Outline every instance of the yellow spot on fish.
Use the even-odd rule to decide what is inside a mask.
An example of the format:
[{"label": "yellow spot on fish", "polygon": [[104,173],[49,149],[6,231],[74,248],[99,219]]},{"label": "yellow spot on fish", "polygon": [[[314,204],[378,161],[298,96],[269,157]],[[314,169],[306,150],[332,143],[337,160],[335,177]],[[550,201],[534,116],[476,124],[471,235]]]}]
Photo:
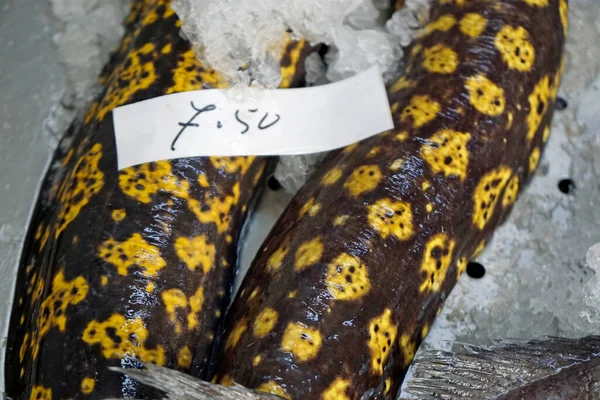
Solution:
[{"label": "yellow spot on fish", "polygon": [[546,127],[543,132],[543,140],[544,144],[548,139],[550,134],[550,128],[548,127]]},{"label": "yellow spot on fish", "polygon": [[30,394],[30,400],[52,400],[52,392],[51,388],[45,388],[45,387],[41,385],[37,385],[32,388],[31,396]]},{"label": "yellow spot on fish", "polygon": [[377,147],[372,148],[367,154],[367,157],[371,158],[372,157],[373,157],[379,153],[381,149],[378,145]]},{"label": "yellow spot on fish", "polygon": [[396,338],[397,332],[397,325],[393,324],[391,317],[391,310],[386,308],[381,315],[372,319],[369,324],[369,337],[368,346],[371,356],[371,364],[370,362],[371,371],[376,375],[383,375],[383,366],[384,366],[392,345]]},{"label": "yellow spot on fish", "polygon": [[323,245],[320,238],[316,238],[310,241],[307,241],[300,245],[296,252],[295,259],[295,270],[301,270],[319,261],[321,257],[323,250]]},{"label": "yellow spot on fish", "polygon": [[206,176],[204,173],[199,173],[197,180],[201,187],[208,188],[210,185]]},{"label": "yellow spot on fish", "polygon": [[225,196],[223,200],[218,197],[212,197],[206,198],[202,201],[191,199],[188,202],[188,207],[196,216],[201,223],[209,224],[213,223],[216,225],[218,233],[223,233],[228,229],[232,216],[232,210],[239,200],[240,192],[240,185],[238,181],[233,187],[231,196]]},{"label": "yellow spot on fish", "polygon": [[532,152],[529,159],[529,172],[530,174],[534,172],[539,162],[540,156],[540,151],[538,147],[536,147]]},{"label": "yellow spot on fish", "polygon": [[315,200],[316,199],[312,198],[310,200],[305,203],[299,212],[299,216],[300,218],[307,214],[311,217],[315,216],[319,211],[321,207],[321,205],[319,204],[315,204]]},{"label": "yellow spot on fish", "polygon": [[430,182],[426,180],[422,182],[421,186],[421,190],[424,192],[428,190],[431,186]]},{"label": "yellow spot on fish", "polygon": [[[286,88],[290,87],[296,72],[296,66],[297,66],[302,53],[302,51],[306,43],[304,39],[302,39],[295,43],[288,44],[288,50],[286,53],[290,60],[290,63],[285,66],[280,67],[281,79],[280,88]],[[290,51],[290,46],[292,46]]]},{"label": "yellow spot on fish", "polygon": [[458,132],[451,130],[443,129],[438,131],[429,139],[428,143],[423,146],[420,151],[422,157],[429,165],[433,172],[438,173],[442,173],[447,177],[453,175],[462,181],[466,178],[469,159],[469,153],[467,149],[467,145],[471,137],[469,133]]},{"label": "yellow spot on fish", "polygon": [[385,240],[390,234],[401,240],[407,240],[413,235],[412,212],[410,204],[398,201],[394,201],[389,198],[384,198],[369,206],[368,219],[370,226],[378,232]]},{"label": "yellow spot on fish", "polygon": [[508,181],[512,171],[507,166],[501,165],[501,166],[487,173],[480,181],[475,190],[473,197],[474,208],[473,213],[473,222],[479,229],[483,229],[492,216],[501,193]]},{"label": "yellow spot on fish", "polygon": [[358,258],[346,253],[341,253],[329,266],[325,282],[329,292],[336,300],[354,300],[364,296],[369,292],[371,285],[368,276],[366,267]]},{"label": "yellow spot on fish", "polygon": [[244,174],[255,160],[255,156],[251,156],[247,157],[210,157],[210,161],[213,166],[218,169],[221,169],[230,174],[235,173],[239,171]]},{"label": "yellow spot on fish", "polygon": [[81,392],[86,395],[90,394],[94,391],[95,382],[94,378],[90,377],[87,377],[82,380],[81,385]]},{"label": "yellow spot on fish", "polygon": [[425,28],[423,32],[420,36],[424,36],[436,31],[448,32],[456,23],[456,18],[450,14],[446,14],[441,16],[436,20],[428,24]]},{"label": "yellow spot on fish", "polygon": [[163,268],[166,266],[166,261],[161,257],[159,248],[149,244],[142,237],[139,233],[132,234],[132,237],[124,241],[120,242],[110,238],[101,244],[98,255],[107,262],[115,266],[120,275],[126,276],[129,268],[136,266],[141,268],[144,276],[153,277]]},{"label": "yellow spot on fish", "polygon": [[426,95],[418,95],[412,97],[408,106],[402,110],[401,121],[405,121],[408,117],[412,117],[413,125],[418,128],[426,124],[436,118],[437,113],[441,112],[441,105]]},{"label": "yellow spot on fish", "polygon": [[402,159],[397,159],[391,162],[389,169],[393,171],[397,171],[401,168],[404,163],[404,160]]},{"label": "yellow spot on fish", "polygon": [[394,93],[407,88],[411,88],[415,86],[416,86],[416,82],[411,80],[409,80],[403,76],[402,75],[390,88],[390,92]]},{"label": "yellow spot on fish", "polygon": [[277,322],[278,318],[278,313],[274,309],[269,307],[265,307],[259,314],[254,322],[253,331],[255,337],[261,338],[268,334],[275,326]]},{"label": "yellow spot on fish", "polygon": [[421,334],[421,338],[424,339],[428,333],[430,328],[429,329],[429,325],[426,324],[422,329]]},{"label": "yellow spot on fish", "polygon": [[560,17],[563,28],[564,35],[566,35],[568,30],[568,5],[566,1],[567,0],[560,0],[559,3],[559,9]]},{"label": "yellow spot on fish", "polygon": [[146,286],[146,292],[151,293],[153,293],[156,287],[155,283],[153,282],[148,282],[148,284]]},{"label": "yellow spot on fish", "polygon": [[408,133],[405,131],[399,133],[395,136],[395,140],[402,142],[406,140],[408,136]]},{"label": "yellow spot on fish", "polygon": [[[135,357],[144,362],[148,362],[163,365],[165,364],[165,354],[164,349],[161,345],[157,345],[155,349],[148,349],[144,345],[148,337],[148,330],[145,324],[141,318],[127,319],[122,315],[115,313],[104,322],[100,322],[93,320],[88,324],[83,333],[82,340],[89,345],[100,345],[103,356],[108,359],[112,358]],[[118,340],[112,338],[116,336]]]},{"label": "yellow spot on fish", "polygon": [[262,384],[256,388],[257,391],[265,393],[269,393],[280,397],[286,399],[290,400],[292,398],[286,393],[285,389],[274,381],[269,381]]},{"label": "yellow spot on fish", "polygon": [[341,215],[336,217],[333,223],[334,226],[341,226],[345,224],[345,223],[349,217],[348,215]]},{"label": "yellow spot on fish", "polygon": [[430,203],[429,202],[426,206],[426,211],[429,213],[433,211],[433,205]]},{"label": "yellow spot on fish", "polygon": [[481,254],[484,249],[486,245],[486,240],[484,239],[480,241],[472,256],[470,257],[474,258]]},{"label": "yellow spot on fish", "polygon": [[371,191],[377,187],[382,178],[382,173],[377,165],[363,165],[353,171],[345,182],[344,187],[349,191],[351,195],[355,197],[365,192]]},{"label": "yellow spot on fish", "polygon": [[328,387],[323,393],[322,400],[351,400],[345,393],[347,388],[350,385],[350,381],[342,378],[338,376]]},{"label": "yellow spot on fish", "polygon": [[167,54],[171,53],[172,49],[172,46],[169,42],[168,44],[164,46],[161,50],[161,53],[166,55]]},{"label": "yellow spot on fish", "polygon": [[254,357],[252,365],[256,367],[256,366],[260,365],[260,364],[262,360],[262,356],[258,355]]},{"label": "yellow spot on fish", "polygon": [[295,290],[293,291],[292,291],[288,294],[288,298],[292,298],[291,299],[296,297],[297,293],[297,291]]},{"label": "yellow spot on fish", "polygon": [[487,19],[480,14],[476,13],[468,13],[460,20],[460,28],[461,32],[468,36],[475,38],[481,35],[485,29],[487,24]]},{"label": "yellow spot on fish", "polygon": [[314,329],[300,323],[289,323],[284,333],[281,344],[282,351],[289,352],[294,356],[294,362],[304,362],[309,360],[315,358],[320,348],[322,342],[321,335],[318,329]]},{"label": "yellow spot on fish", "polygon": [[230,375],[226,374],[227,375],[222,376],[220,380],[219,379],[219,384],[225,386],[232,386],[234,382],[233,381],[232,377]]},{"label": "yellow spot on fish", "polygon": [[245,319],[243,319],[237,323],[229,335],[224,349],[228,350],[233,348],[236,346],[246,330],[248,329],[247,323]]},{"label": "yellow spot on fish", "polygon": [[88,204],[91,198],[101,190],[104,185],[104,173],[99,170],[99,162],[102,156],[102,144],[96,144],[92,146],[91,150],[80,158],[59,188],[58,196],[61,204],[60,210],[58,216],[58,221],[55,233],[57,239],[70,223],[76,218],[83,207]]},{"label": "yellow spot on fish", "polygon": [[172,174],[172,170],[171,163],[167,161],[160,161],[153,163],[147,163],[132,167],[126,168],[119,173],[119,185],[123,193],[143,203],[148,203],[152,201],[152,196],[160,192],[164,192],[183,199],[188,198],[189,185],[187,181],[178,178]]},{"label": "yellow spot on fish", "polygon": [[339,179],[342,175],[342,171],[341,169],[336,167],[330,170],[325,174],[321,180],[322,185],[331,185],[338,181]]},{"label": "yellow spot on fish", "polygon": [[485,77],[484,75],[478,75],[467,78],[465,86],[467,88],[471,105],[480,112],[486,115],[493,116],[497,116],[503,113],[505,106],[505,101],[504,90]]},{"label": "yellow spot on fish", "polygon": [[529,40],[529,33],[522,27],[515,28],[510,26],[504,26],[496,35],[494,43],[496,48],[500,53],[504,61],[509,68],[524,72],[531,71],[535,60],[535,51],[534,47]]},{"label": "yellow spot on fish", "polygon": [[280,268],[283,261],[287,253],[288,249],[288,244],[284,244],[279,248],[271,255],[267,261],[267,268],[272,272],[274,272]]},{"label": "yellow spot on fish", "polygon": [[506,187],[502,202],[503,207],[507,207],[513,204],[517,197],[518,192],[519,188],[519,177],[515,174],[508,183],[507,187]]},{"label": "yellow spot on fish", "polygon": [[198,266],[201,266],[206,275],[214,266],[216,251],[215,245],[209,243],[206,235],[200,235],[189,239],[185,237],[180,237],[176,239],[174,246],[177,255],[186,265],[190,270],[195,271]]},{"label": "yellow spot on fish", "polygon": [[522,0],[526,3],[531,6],[544,7],[548,6],[548,0]]},{"label": "yellow spot on fish", "polygon": [[101,278],[101,286],[103,286],[103,287],[107,285],[108,281],[108,276],[106,275],[102,275]]},{"label": "yellow spot on fish", "polygon": [[459,64],[458,56],[455,51],[448,47],[443,45],[437,44],[432,47],[425,49],[423,59],[422,66],[427,70],[434,73],[449,74],[454,72]]},{"label": "yellow spot on fish", "polygon": [[526,120],[528,128],[527,138],[529,142],[532,140],[548,108],[550,97],[550,81],[548,76],[544,76],[536,85],[533,91],[528,98],[530,110]]},{"label": "yellow spot on fish", "polygon": [[113,220],[119,222],[123,220],[126,216],[126,212],[125,209],[117,209],[112,211],[111,216]]},{"label": "yellow spot on fish", "polygon": [[186,345],[178,351],[177,357],[178,367],[187,369],[191,366],[192,360],[192,354],[188,346]]},{"label": "yellow spot on fish", "polygon": [[424,279],[419,289],[420,292],[435,292],[439,291],[445,279],[448,268],[452,260],[455,242],[448,237],[445,233],[439,233],[429,239],[425,247],[422,263],[420,269],[423,274]]}]

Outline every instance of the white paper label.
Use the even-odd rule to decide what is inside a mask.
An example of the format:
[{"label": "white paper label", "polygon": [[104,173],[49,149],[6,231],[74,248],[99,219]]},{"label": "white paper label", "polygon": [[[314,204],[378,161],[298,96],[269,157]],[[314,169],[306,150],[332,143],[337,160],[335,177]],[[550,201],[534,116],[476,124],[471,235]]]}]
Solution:
[{"label": "white paper label", "polygon": [[250,100],[239,102],[228,97],[226,89],[199,90],[168,95],[116,108],[113,113],[117,150],[118,169],[153,161],[201,156],[295,155],[333,150],[348,145],[393,128],[393,122],[383,80],[377,66],[348,79],[322,86],[306,88],[266,90],[254,93]]}]

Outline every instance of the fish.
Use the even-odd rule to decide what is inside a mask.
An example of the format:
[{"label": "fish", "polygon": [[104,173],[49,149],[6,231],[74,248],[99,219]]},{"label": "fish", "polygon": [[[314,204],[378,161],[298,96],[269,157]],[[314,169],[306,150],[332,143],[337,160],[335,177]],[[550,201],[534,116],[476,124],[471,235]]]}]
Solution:
[{"label": "fish", "polygon": [[[430,350],[420,353],[411,363],[412,376],[405,381],[402,399],[418,398],[422,400],[466,398],[504,400],[537,399],[575,399],[590,400],[600,398],[600,336],[588,336],[580,338],[545,337],[531,340],[517,339],[496,340],[492,346],[475,346],[456,343],[460,350],[453,352]],[[113,370],[126,374],[132,378],[163,391],[168,399],[211,400],[266,400],[283,399],[278,396],[247,389],[240,385],[226,386],[207,383],[180,372],[150,364],[143,369],[136,370],[113,368]]]},{"label": "fish", "polygon": [[[194,157],[145,163],[118,171],[112,112],[115,107],[178,92],[229,86],[221,74],[200,64],[189,42],[180,36],[181,21],[166,0],[134,0],[125,24],[126,33],[99,77],[103,90],[87,111],[75,120],[62,139],[41,187],[20,260],[7,343],[5,369],[6,395],[14,399],[98,398],[116,396],[151,398],[157,393],[106,368],[110,366],[135,366],[144,361],[172,368],[200,377],[206,377],[229,300],[236,269],[238,247],[248,216],[261,193],[272,159],[265,157]],[[286,37],[282,44],[281,68],[282,88],[304,86],[304,57],[314,50],[307,42]]]},{"label": "fish", "polygon": [[519,194],[534,175],[547,140],[564,65],[563,50],[567,27],[568,4],[566,0],[437,0],[432,4],[430,20],[405,54],[406,71],[387,88],[395,128],[329,154],[289,204],[261,246],[228,313],[213,382],[223,385],[235,384],[288,399],[389,399],[397,397],[402,381],[416,351],[466,265],[484,248],[496,227],[505,220]]},{"label": "fish", "polygon": [[411,368],[414,374],[405,382],[405,393],[422,400],[466,398],[507,400],[530,399],[600,399],[600,336],[588,336],[576,339],[556,337],[546,337],[532,340],[514,339],[497,340],[492,346],[461,345],[458,352],[428,351],[417,357]]}]

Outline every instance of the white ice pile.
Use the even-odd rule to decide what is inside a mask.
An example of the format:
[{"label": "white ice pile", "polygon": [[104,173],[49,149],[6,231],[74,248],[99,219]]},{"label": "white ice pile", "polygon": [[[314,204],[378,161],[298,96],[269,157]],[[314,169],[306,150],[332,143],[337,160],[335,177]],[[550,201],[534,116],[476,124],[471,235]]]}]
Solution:
[{"label": "white ice pile", "polygon": [[587,306],[594,311],[587,310],[582,312],[582,316],[586,317],[590,323],[600,323],[600,243],[598,243],[589,248],[586,257],[587,265],[594,270],[595,274],[593,278],[589,280],[584,288],[585,297],[584,300]]}]

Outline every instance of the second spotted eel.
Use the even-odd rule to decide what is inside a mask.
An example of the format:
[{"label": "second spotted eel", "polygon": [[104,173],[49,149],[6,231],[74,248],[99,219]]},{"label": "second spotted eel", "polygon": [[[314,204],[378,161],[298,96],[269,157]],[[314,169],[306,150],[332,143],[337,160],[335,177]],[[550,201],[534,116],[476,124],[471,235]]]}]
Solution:
[{"label": "second spotted eel", "polygon": [[396,396],[407,367],[469,259],[482,250],[493,231],[507,215],[521,190],[535,172],[547,139],[562,70],[563,45],[567,28],[567,0],[437,0],[432,9],[431,21],[407,53],[407,70],[388,90],[395,129],[330,154],[288,206],[259,251],[229,314],[216,382],[223,384],[235,383],[295,400],[391,399]]},{"label": "second spotted eel", "polygon": [[[177,369],[203,378],[207,375],[208,363],[233,281],[240,232],[253,198],[261,186],[268,159],[251,157],[224,158],[220,157],[182,159],[144,164],[117,171],[112,111],[115,107],[175,92],[224,86],[224,80],[216,73],[200,66],[188,42],[179,35],[180,22],[166,0],[134,0],[127,24],[126,34],[102,76],[103,92],[84,118],[75,122],[63,140],[43,184],[22,255],[9,332],[5,370],[7,395],[14,400],[43,399],[134,397],[157,398],[159,393],[108,370],[109,366],[138,365],[131,358]],[[310,49],[304,41],[286,43],[281,65],[283,88],[303,84],[303,58]],[[176,133],[165,132],[167,145]]]}]

